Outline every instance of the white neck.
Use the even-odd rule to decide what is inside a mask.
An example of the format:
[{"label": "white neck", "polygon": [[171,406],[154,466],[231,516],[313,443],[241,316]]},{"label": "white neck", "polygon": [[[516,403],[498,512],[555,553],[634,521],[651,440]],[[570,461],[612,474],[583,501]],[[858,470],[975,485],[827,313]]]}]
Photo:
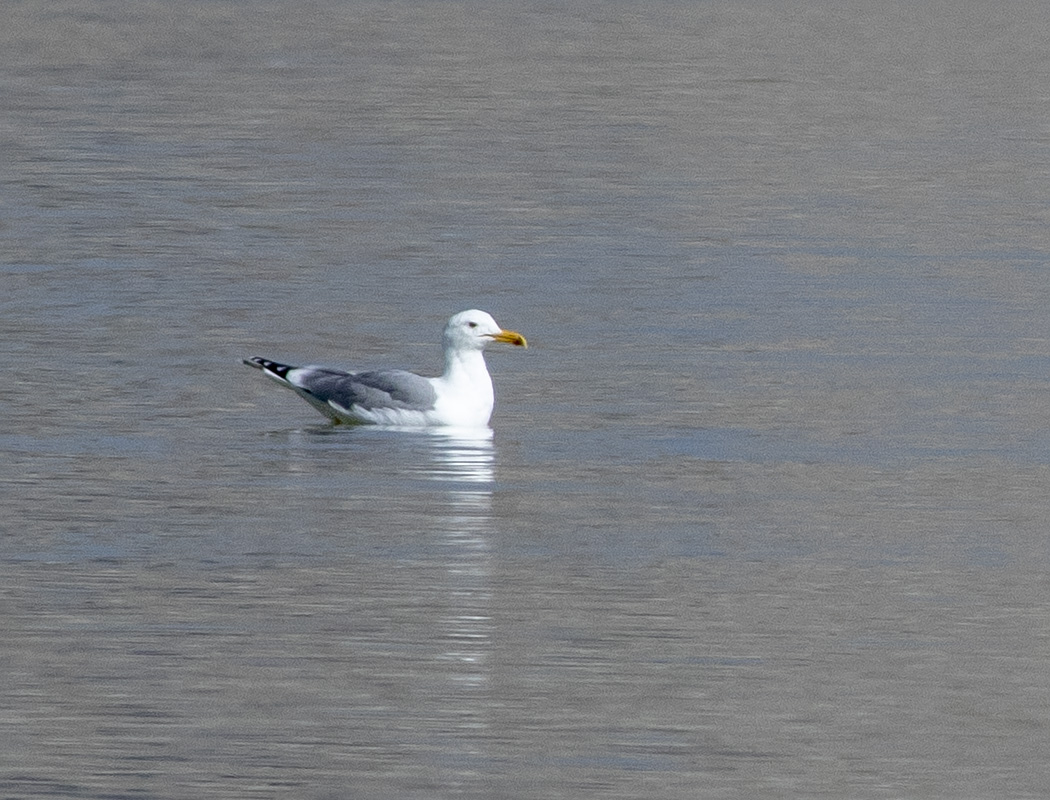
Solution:
[{"label": "white neck", "polygon": [[491,388],[491,379],[481,350],[471,350],[467,351],[448,348],[445,353],[445,369],[442,377],[447,383],[462,384],[472,384],[479,387],[486,385]]},{"label": "white neck", "polygon": [[469,425],[487,425],[494,403],[494,394],[491,380],[481,350],[462,351],[448,348],[445,354],[446,361],[444,373],[437,380],[456,392],[458,399],[454,406],[440,409],[441,413],[448,418],[450,423]]}]

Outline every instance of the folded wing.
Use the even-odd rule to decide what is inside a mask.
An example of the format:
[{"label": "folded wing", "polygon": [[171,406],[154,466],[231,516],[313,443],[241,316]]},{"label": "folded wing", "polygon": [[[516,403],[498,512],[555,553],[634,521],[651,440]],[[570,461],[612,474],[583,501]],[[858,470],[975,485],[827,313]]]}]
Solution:
[{"label": "folded wing", "polygon": [[350,373],[323,367],[305,367],[294,371],[287,377],[290,383],[326,403],[348,411],[356,407],[369,411],[384,409],[392,409],[423,412],[433,409],[436,398],[434,387],[428,379],[406,371],[398,370],[387,370]]},{"label": "folded wing", "polygon": [[320,412],[334,421],[357,422],[416,423],[434,408],[437,395],[430,379],[402,370],[382,370],[353,373],[326,367],[316,366],[297,367],[257,357],[245,360],[246,364],[261,370],[272,379],[293,390]]}]

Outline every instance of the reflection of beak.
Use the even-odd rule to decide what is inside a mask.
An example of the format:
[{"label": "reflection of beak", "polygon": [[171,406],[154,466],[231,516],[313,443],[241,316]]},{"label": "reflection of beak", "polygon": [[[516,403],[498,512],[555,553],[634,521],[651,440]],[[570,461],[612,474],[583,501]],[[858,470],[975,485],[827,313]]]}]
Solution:
[{"label": "reflection of beak", "polygon": [[519,347],[527,348],[527,342],[524,336],[514,331],[506,330],[502,330],[495,334],[489,334],[491,339],[498,342],[508,343]]}]

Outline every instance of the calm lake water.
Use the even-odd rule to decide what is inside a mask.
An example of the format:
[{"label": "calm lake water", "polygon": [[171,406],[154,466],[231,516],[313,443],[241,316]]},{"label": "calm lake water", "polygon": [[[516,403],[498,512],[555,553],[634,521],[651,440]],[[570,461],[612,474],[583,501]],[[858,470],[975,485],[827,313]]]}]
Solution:
[{"label": "calm lake water", "polygon": [[[4,354],[0,562],[0,796],[14,798],[508,798],[1041,798],[1050,783],[1050,8],[1044,3],[618,2],[57,2],[8,3],[0,36],[0,327]],[[449,314],[474,306],[529,337],[529,350],[491,349],[497,403],[491,438],[330,427],[307,405],[238,363],[246,355],[356,367],[440,368],[439,333]]]}]

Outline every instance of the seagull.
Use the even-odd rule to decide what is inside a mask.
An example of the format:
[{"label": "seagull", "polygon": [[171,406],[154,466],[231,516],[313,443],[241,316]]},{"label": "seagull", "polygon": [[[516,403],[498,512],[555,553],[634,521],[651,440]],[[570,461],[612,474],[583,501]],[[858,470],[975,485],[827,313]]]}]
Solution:
[{"label": "seagull", "polygon": [[515,331],[501,329],[489,313],[469,309],[451,317],[442,333],[446,367],[440,377],[427,378],[407,371],[394,369],[354,372],[313,365],[297,367],[258,357],[243,360],[246,365],[262,370],[264,374],[297,393],[322,414],[336,423],[367,424],[407,427],[448,427],[471,428],[487,427],[493,410],[494,398],[493,386],[483,356],[483,349],[493,341],[526,348],[526,338]]}]

